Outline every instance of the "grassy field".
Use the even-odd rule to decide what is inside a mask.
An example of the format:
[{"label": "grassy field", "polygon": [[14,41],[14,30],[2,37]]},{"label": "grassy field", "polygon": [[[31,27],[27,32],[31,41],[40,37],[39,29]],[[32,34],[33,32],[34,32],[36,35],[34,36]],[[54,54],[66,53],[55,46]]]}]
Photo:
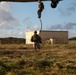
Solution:
[{"label": "grassy field", "polygon": [[0,75],[76,75],[76,43],[71,43],[67,44],[58,44],[54,45],[46,44],[41,45],[41,50],[39,51],[33,51],[33,49],[31,45],[0,45]]}]

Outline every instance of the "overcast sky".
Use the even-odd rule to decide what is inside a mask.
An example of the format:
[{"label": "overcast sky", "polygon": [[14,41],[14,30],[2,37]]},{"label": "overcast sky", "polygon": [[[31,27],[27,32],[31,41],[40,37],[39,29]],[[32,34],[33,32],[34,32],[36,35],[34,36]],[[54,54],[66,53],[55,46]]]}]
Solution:
[{"label": "overcast sky", "polygon": [[[14,37],[25,38],[25,33],[26,31],[35,30],[40,30],[41,26],[40,21],[37,17],[38,17],[37,13],[38,7],[38,3],[36,2],[25,3],[11,2],[1,2],[0,5],[0,37]],[[45,6],[45,8],[43,12],[42,13],[42,18],[41,16],[42,22],[42,29],[45,30],[64,30],[62,31],[67,30],[69,33],[69,37],[76,37],[76,1],[74,0],[64,0],[60,2],[59,3],[57,7],[58,8],[52,9],[50,6],[51,1],[50,3],[50,1],[46,2],[43,2]]]}]

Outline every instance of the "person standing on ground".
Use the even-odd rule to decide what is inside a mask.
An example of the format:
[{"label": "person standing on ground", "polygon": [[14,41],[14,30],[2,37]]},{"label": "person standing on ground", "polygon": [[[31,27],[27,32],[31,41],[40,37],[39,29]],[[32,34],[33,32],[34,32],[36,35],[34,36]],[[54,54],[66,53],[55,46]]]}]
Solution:
[{"label": "person standing on ground", "polygon": [[40,48],[41,38],[37,33],[37,31],[34,31],[34,34],[31,38],[31,42],[34,42],[33,47],[36,51],[38,47],[39,50]]}]

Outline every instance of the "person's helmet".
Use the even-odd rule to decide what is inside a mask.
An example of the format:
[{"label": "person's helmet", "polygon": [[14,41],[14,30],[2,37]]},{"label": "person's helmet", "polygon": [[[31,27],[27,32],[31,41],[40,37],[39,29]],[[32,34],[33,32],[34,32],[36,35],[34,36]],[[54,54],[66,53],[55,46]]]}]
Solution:
[{"label": "person's helmet", "polygon": [[34,33],[37,33],[37,31],[34,31]]},{"label": "person's helmet", "polygon": [[38,0],[38,3],[41,3],[41,0]]}]

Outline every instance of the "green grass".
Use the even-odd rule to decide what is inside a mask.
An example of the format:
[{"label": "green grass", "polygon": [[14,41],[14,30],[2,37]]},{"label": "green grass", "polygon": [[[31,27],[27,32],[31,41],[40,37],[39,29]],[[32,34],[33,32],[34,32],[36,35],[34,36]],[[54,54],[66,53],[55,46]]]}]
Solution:
[{"label": "green grass", "polygon": [[21,49],[19,48],[23,49],[26,49],[26,45],[24,44],[0,44],[0,49]]},{"label": "green grass", "polygon": [[[6,48],[4,49],[0,49],[1,53],[0,51],[0,75],[76,75],[76,44],[74,43],[71,44],[71,43],[67,44],[54,44],[56,45],[45,44],[41,45],[41,50],[39,51],[31,51],[29,50],[33,50],[32,45],[5,45],[1,48]],[[18,50],[22,50],[20,51],[16,51],[16,49]],[[2,46],[1,44],[0,47]],[[13,48],[13,52],[12,50]],[[5,51],[2,51],[3,50]]]}]

